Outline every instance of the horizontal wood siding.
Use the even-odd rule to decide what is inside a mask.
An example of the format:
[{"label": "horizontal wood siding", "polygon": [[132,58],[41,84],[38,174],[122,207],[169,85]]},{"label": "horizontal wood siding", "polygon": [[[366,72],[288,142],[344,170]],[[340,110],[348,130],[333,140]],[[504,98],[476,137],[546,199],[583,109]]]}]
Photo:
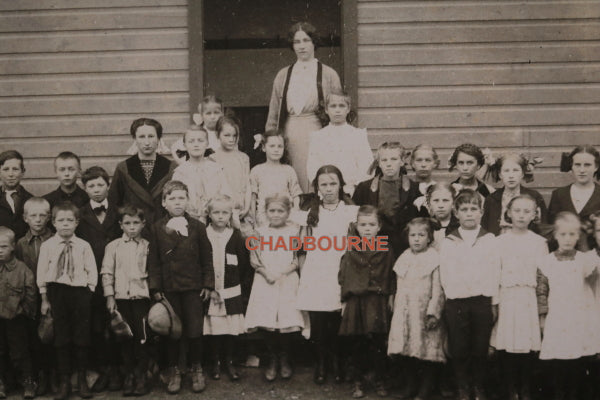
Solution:
[{"label": "horizontal wood siding", "polygon": [[447,172],[447,159],[456,144],[471,142],[499,153],[505,151],[529,152],[544,157],[544,163],[537,170],[532,185],[547,196],[553,188],[570,182],[569,175],[558,172],[561,152],[570,150],[576,144],[600,144],[600,4],[597,0],[581,1],[380,1],[358,0],[359,125],[368,127],[373,148],[388,139],[399,140],[408,148],[423,142],[438,148],[442,162],[437,175],[443,180],[456,176]]},{"label": "horizontal wood siding", "polygon": [[117,162],[123,159],[130,145],[129,126],[134,119],[144,116],[155,118],[163,124],[166,142],[170,144],[178,134],[185,130],[190,120],[189,113],[187,0],[0,0],[0,138],[0,150],[17,149],[26,157],[26,179],[23,185],[36,194],[42,194],[55,187],[53,157],[61,151],[70,150],[81,156],[83,169],[92,165],[104,166],[111,175]]}]

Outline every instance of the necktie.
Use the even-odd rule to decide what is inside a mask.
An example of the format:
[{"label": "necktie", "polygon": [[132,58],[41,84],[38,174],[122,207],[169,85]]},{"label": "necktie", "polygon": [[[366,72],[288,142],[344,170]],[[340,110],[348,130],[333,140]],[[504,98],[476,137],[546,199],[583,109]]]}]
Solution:
[{"label": "necktie", "polygon": [[103,205],[93,208],[93,211],[97,217],[98,216],[100,215],[104,212],[106,212],[106,207]]},{"label": "necktie", "polygon": [[72,243],[70,242],[66,242],[64,248],[59,257],[57,265],[57,274],[56,279],[58,280],[62,275],[66,274],[72,282],[74,278],[74,265],[72,251]]},{"label": "necktie", "polygon": [[13,201],[13,212],[16,213],[18,212],[20,205],[20,198],[19,194],[16,191],[11,193],[11,197]]}]

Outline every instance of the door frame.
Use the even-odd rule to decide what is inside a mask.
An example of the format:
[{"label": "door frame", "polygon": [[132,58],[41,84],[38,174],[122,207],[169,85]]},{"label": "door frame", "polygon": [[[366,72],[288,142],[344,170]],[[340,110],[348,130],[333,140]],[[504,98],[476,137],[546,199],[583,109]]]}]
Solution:
[{"label": "door frame", "polygon": [[[355,109],[357,109],[358,89],[358,0],[341,0],[341,46],[343,66],[342,77],[344,89],[351,97]],[[188,31],[189,73],[188,77],[189,85],[189,105],[190,113],[195,113],[200,100],[204,97],[203,88],[204,81],[203,54],[203,0],[189,0],[188,5]],[[269,99],[265,99],[267,105]]]}]

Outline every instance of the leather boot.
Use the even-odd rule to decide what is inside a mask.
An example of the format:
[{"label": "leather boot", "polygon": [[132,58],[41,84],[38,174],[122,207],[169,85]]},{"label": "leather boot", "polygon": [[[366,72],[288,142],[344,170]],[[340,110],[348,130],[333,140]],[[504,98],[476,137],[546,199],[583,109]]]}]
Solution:
[{"label": "leather boot", "polygon": [[170,394],[178,394],[181,389],[181,373],[178,368],[179,367],[171,367],[169,375],[169,379],[167,387],[167,392]]},{"label": "leather boot", "polygon": [[101,369],[100,367],[99,375],[97,379],[92,388],[95,392],[101,392],[105,391],[108,387],[109,381],[109,367],[102,367]]},{"label": "leather boot", "polygon": [[148,387],[147,379],[145,371],[141,372],[136,372],[135,377],[135,381],[134,396],[143,396],[147,394],[149,392]]},{"label": "leather boot", "polygon": [[227,359],[226,362],[226,371],[228,376],[231,381],[236,381],[240,379],[240,376],[236,368],[232,359]]},{"label": "leather boot", "polygon": [[33,378],[34,377],[28,376],[30,377],[26,377],[23,381],[23,387],[24,391],[23,398],[26,399],[33,399],[35,396],[36,391],[37,387],[37,384]]},{"label": "leather boot", "polygon": [[79,396],[82,398],[87,399],[92,397],[92,395],[87,383],[87,377],[86,370],[79,370],[77,375],[78,381]]},{"label": "leather boot", "polygon": [[332,370],[334,378],[335,383],[341,383],[344,381],[339,358],[336,354],[333,354],[331,358],[332,366]]},{"label": "leather boot", "polygon": [[134,393],[134,383],[135,379],[133,373],[128,373],[124,380],[123,389],[123,396],[128,397],[128,396],[132,396]]},{"label": "leather boot", "polygon": [[114,366],[113,366],[109,368],[108,381],[108,387],[109,391],[117,391],[121,390],[122,386],[122,380],[120,372],[118,367]]},{"label": "leather boot", "polygon": [[203,391],[206,387],[205,379],[203,374],[203,370],[201,364],[194,364],[191,369],[192,389],[193,393],[199,393]]},{"label": "leather boot", "polygon": [[221,363],[219,359],[215,360],[213,365],[210,371],[210,375],[213,380],[218,380],[220,379],[221,371]]},{"label": "leather boot", "polygon": [[271,382],[275,380],[277,376],[277,358],[275,354],[270,354],[269,356],[268,363],[265,370],[264,374],[267,381]]},{"label": "leather boot", "polygon": [[38,383],[36,391],[36,396],[42,396],[46,394],[48,392],[50,384],[50,378],[49,374],[45,371],[44,372],[43,370],[39,372],[38,379]]},{"label": "leather boot", "polygon": [[289,379],[293,376],[293,371],[290,363],[288,354],[284,352],[283,352],[281,353],[280,354],[280,374],[281,378],[285,379]]},{"label": "leather boot", "polygon": [[69,375],[62,375],[61,374],[59,383],[54,398],[56,400],[66,400],[69,396],[71,392],[71,388],[70,377]]},{"label": "leather boot", "polygon": [[326,371],[325,358],[323,354],[319,354],[317,360],[314,373],[314,382],[317,384],[321,384],[325,383],[326,379]]}]

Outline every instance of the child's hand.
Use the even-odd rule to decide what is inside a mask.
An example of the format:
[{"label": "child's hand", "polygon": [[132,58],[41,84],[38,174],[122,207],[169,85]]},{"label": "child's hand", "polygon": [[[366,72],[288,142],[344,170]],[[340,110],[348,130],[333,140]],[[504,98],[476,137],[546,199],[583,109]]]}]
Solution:
[{"label": "child's hand", "polygon": [[211,290],[205,288],[200,291],[200,297],[201,297],[203,301],[207,301],[210,298],[211,294]]},{"label": "child's hand", "polygon": [[280,274],[277,274],[271,271],[269,271],[265,270],[264,275],[266,282],[272,285],[273,284],[280,278]]},{"label": "child's hand", "polygon": [[388,298],[388,306],[389,308],[393,313],[394,309],[394,303],[395,297],[394,295],[390,295]]},{"label": "child's hand", "polygon": [[488,348],[488,355],[489,357],[493,357],[496,353],[496,349],[494,347],[490,346]]},{"label": "child's hand", "polygon": [[116,308],[116,304],[114,296],[108,296],[106,299],[106,306],[109,313],[112,313]]},{"label": "child's hand", "polygon": [[46,316],[51,309],[51,307],[49,301],[44,301],[43,299],[41,306],[41,314]]},{"label": "child's hand", "polygon": [[222,300],[218,292],[216,291],[211,291],[210,296],[211,300],[212,300],[217,303],[222,303]]},{"label": "child's hand", "polygon": [[155,292],[152,297],[155,302],[159,302],[160,301],[164,298],[164,294],[161,292]]},{"label": "child's hand", "polygon": [[494,305],[492,305],[492,312],[493,322],[495,323],[497,321],[498,317],[498,305],[496,304]]},{"label": "child's hand", "polygon": [[426,318],[425,325],[427,330],[432,330],[438,327],[439,321],[435,316],[431,315],[427,315]]},{"label": "child's hand", "polygon": [[543,315],[539,315],[539,319],[540,333],[543,335],[544,330],[545,326],[546,314],[541,314]]}]

